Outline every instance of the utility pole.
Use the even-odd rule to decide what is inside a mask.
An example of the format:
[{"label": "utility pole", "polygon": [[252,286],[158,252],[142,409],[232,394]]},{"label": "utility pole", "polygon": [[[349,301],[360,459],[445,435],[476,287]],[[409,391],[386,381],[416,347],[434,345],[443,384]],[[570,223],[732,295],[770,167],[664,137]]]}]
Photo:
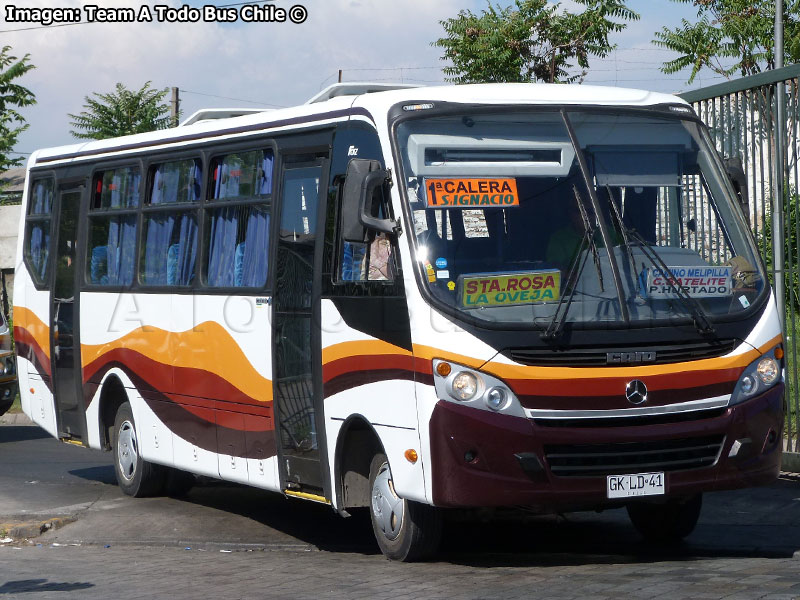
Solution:
[{"label": "utility pole", "polygon": [[171,87],[171,100],[170,104],[171,110],[172,126],[177,127],[179,123],[179,87]]},{"label": "utility pole", "polygon": [[[772,210],[773,252],[773,265],[775,272],[774,287],[780,320],[784,336],[786,335],[785,315],[784,240],[785,235],[784,224],[785,183],[786,179],[785,148],[786,119],[785,104],[786,98],[784,81],[780,81],[776,85],[775,159],[776,169],[776,185],[773,191]],[[783,68],[784,35],[783,22],[783,0],[776,0],[774,35],[775,69]]]},{"label": "utility pole", "polygon": [[343,70],[339,68],[338,73],[338,83],[341,83],[342,81],[343,74]]}]

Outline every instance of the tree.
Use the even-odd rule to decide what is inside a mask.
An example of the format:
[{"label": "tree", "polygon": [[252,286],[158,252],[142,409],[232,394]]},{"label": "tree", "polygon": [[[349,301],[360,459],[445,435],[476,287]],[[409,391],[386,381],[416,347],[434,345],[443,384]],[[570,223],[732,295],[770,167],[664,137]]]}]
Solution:
[{"label": "tree", "polygon": [[35,95],[28,89],[14,82],[17,79],[35,67],[30,63],[28,53],[20,59],[10,54],[11,46],[5,45],[0,52],[0,171],[5,171],[10,168],[20,166],[23,161],[23,157],[12,158],[10,155],[18,140],[19,135],[27,129],[28,125],[17,109],[35,104]]},{"label": "tree", "polygon": [[92,93],[95,98],[85,97],[84,111],[77,115],[71,114],[72,136],[82,139],[103,139],[169,128],[172,124],[169,105],[162,102],[168,92],[168,88],[161,90],[152,89],[150,80],[141,89],[133,91],[118,83],[114,92],[104,94]]},{"label": "tree", "polygon": [[[688,83],[692,83],[701,69],[706,68],[729,79],[734,76],[749,76],[774,67],[775,61],[774,34],[775,0],[672,0],[683,4],[692,3],[697,9],[697,20],[693,24],[683,18],[681,25],[673,29],[665,27],[655,33],[654,45],[677,52],[680,56],[663,64],[661,70],[668,75],[691,67]],[[786,0],[784,11],[784,60],[790,64],[800,61],[800,0]]]},{"label": "tree", "polygon": [[[441,59],[451,61],[452,65],[443,69],[448,80],[455,83],[499,82],[581,82],[589,69],[589,56],[606,57],[615,46],[610,43],[609,34],[625,30],[625,21],[637,20],[639,15],[627,7],[623,0],[574,0],[587,8],[582,13],[574,14],[564,11],[559,12],[560,4],[549,4],[547,0],[515,0],[514,5],[505,8],[489,3],[488,8],[477,15],[468,10],[461,10],[457,17],[440,21],[447,35],[431,44],[445,50]],[[574,63],[581,68],[581,73],[569,75]]]}]

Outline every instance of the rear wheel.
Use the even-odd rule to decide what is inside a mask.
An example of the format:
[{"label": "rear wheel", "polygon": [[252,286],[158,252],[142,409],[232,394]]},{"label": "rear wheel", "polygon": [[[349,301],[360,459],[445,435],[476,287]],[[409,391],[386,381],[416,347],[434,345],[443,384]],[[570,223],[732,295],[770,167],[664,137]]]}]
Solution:
[{"label": "rear wheel", "polygon": [[133,414],[129,403],[125,402],[118,409],[114,426],[113,447],[116,476],[119,486],[125,494],[136,497],[150,496],[159,494],[163,489],[165,478],[165,472],[164,468],[144,460],[140,454],[139,439]]},{"label": "rear wheel", "polygon": [[409,562],[424,559],[435,553],[441,540],[442,522],[440,513],[436,508],[400,498],[395,491],[389,463],[385,455],[381,453],[374,456],[370,468],[370,512],[373,531],[382,553],[389,559]]},{"label": "rear wheel", "polygon": [[665,544],[679,542],[693,531],[698,521],[702,505],[702,495],[698,494],[688,499],[678,500],[671,500],[664,504],[644,503],[632,503],[627,506],[627,510],[632,523],[638,532],[648,541]]}]

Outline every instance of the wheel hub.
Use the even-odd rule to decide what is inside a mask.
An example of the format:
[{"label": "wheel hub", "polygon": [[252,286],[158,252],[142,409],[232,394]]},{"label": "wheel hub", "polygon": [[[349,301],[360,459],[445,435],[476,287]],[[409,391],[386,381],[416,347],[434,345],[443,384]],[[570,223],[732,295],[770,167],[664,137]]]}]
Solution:
[{"label": "wheel hub", "polygon": [[402,527],[404,514],[404,501],[395,493],[389,464],[385,463],[380,467],[372,488],[372,501],[371,506],[374,520],[388,540],[395,540],[400,533]]},{"label": "wheel hub", "polygon": [[138,459],[138,446],[135,429],[132,423],[126,420],[121,425],[119,431],[117,447],[118,461],[120,471],[125,480],[130,481],[134,478]]}]

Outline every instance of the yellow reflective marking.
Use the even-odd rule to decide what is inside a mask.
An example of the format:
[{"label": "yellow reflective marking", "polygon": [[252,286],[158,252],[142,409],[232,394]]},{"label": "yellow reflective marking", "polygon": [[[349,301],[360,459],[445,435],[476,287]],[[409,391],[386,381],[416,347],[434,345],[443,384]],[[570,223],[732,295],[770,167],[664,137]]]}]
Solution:
[{"label": "yellow reflective marking", "polygon": [[330,501],[324,497],[319,495],[304,492],[300,492],[291,490],[284,490],[285,495],[296,497],[313,501],[326,504],[330,504]]}]

